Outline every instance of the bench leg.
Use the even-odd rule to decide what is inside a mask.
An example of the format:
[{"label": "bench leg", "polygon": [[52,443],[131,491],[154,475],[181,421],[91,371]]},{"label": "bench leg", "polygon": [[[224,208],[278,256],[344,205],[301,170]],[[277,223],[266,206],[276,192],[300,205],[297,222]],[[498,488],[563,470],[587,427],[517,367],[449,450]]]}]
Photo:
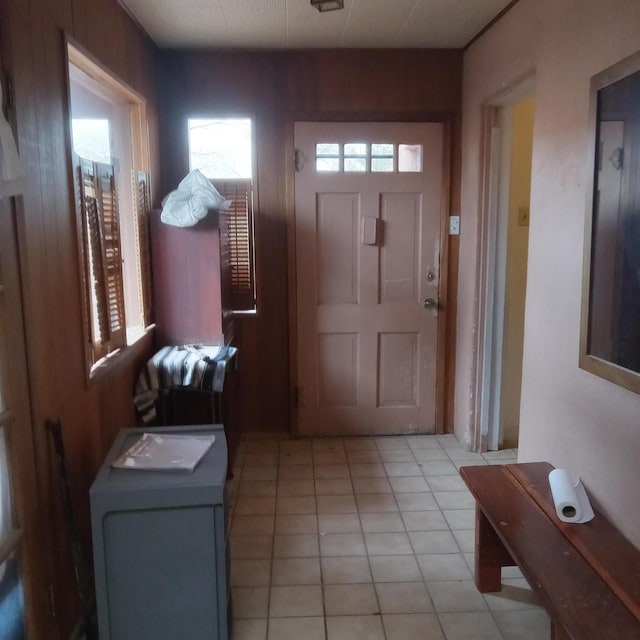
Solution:
[{"label": "bench leg", "polygon": [[490,592],[496,592],[501,590],[501,567],[506,566],[513,566],[514,562],[480,507],[476,505],[475,557],[475,585],[481,593]]}]

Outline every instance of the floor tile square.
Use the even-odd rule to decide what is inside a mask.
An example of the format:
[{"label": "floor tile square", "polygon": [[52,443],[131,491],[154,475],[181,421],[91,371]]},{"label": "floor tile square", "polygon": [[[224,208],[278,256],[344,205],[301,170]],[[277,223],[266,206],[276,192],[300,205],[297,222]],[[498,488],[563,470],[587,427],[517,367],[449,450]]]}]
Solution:
[{"label": "floor tile square", "polygon": [[277,476],[278,466],[265,466],[247,467],[245,466],[242,471],[240,479],[241,482],[248,481],[275,481]]},{"label": "floor tile square", "polygon": [[366,548],[362,534],[358,533],[339,533],[337,534],[328,534],[320,536],[320,551],[322,556],[366,556]]},{"label": "floor tile square", "polygon": [[459,553],[449,554],[430,554],[418,555],[417,558],[419,564],[425,581],[450,580],[470,580],[472,575],[468,565],[463,555]]},{"label": "floor tile square", "polygon": [[396,450],[392,449],[386,450],[384,449],[380,451],[380,456],[381,460],[385,463],[406,462],[410,462],[415,463],[415,459],[412,452],[409,448],[404,449],[398,449]]},{"label": "floor tile square", "polygon": [[504,579],[501,591],[493,594],[489,593],[483,595],[491,611],[505,611],[535,609],[541,607],[541,602],[524,578],[517,578],[515,579]]},{"label": "floor tile square", "polygon": [[314,474],[313,466],[309,464],[307,465],[298,465],[280,466],[278,469],[278,478],[281,480],[313,480]]},{"label": "floor tile square", "polygon": [[291,451],[281,451],[279,455],[279,463],[281,466],[296,465],[309,465],[313,463],[313,457],[311,451],[289,452]]},{"label": "floor tile square", "polygon": [[422,580],[419,568],[415,556],[373,556],[369,558],[374,582],[401,582],[418,581]]},{"label": "floor tile square", "polygon": [[303,497],[278,497],[276,507],[278,515],[305,514],[312,514],[316,513],[316,500],[314,496],[305,496]]},{"label": "floor tile square", "polygon": [[397,583],[389,582],[387,583],[376,583],[376,589],[380,605],[380,610],[383,614],[404,613],[426,613],[433,612],[433,607],[424,582],[408,582],[404,583],[396,582]]},{"label": "floor tile square", "polygon": [[230,550],[231,558],[252,559],[263,559],[270,558],[272,554],[273,540],[273,536],[236,536],[232,535],[230,538]]},{"label": "floor tile square", "polygon": [[366,583],[372,581],[368,558],[364,556],[358,557],[327,557],[321,559],[322,575],[323,584],[339,584]]},{"label": "floor tile square", "polygon": [[[325,633],[324,618],[319,616],[314,617],[282,618],[271,618],[269,621],[269,631],[268,640],[299,640],[303,638],[306,640],[325,640]],[[234,640],[236,640],[234,629]]]},{"label": "floor tile square", "polygon": [[475,530],[473,529],[464,530],[460,529],[456,529],[452,531],[460,549],[464,553],[469,553],[474,552],[475,546]]},{"label": "floor tile square", "polygon": [[321,535],[336,533],[360,533],[361,530],[360,521],[357,514],[326,514],[322,513],[318,515],[318,528]]},{"label": "floor tile square", "polygon": [[349,467],[352,478],[373,478],[377,477],[386,478],[386,472],[382,463],[357,463],[355,464],[350,464]]},{"label": "floor tile square", "polygon": [[347,513],[353,513],[357,512],[356,502],[353,495],[317,495],[317,503],[318,513],[334,514]]},{"label": "floor tile square", "polygon": [[372,583],[364,584],[352,584],[324,585],[324,591],[325,613],[327,616],[350,615],[358,615],[375,614],[379,612],[378,604],[375,591]]},{"label": "floor tile square", "polygon": [[306,585],[321,584],[321,575],[319,558],[274,558],[272,570],[272,585]]},{"label": "floor tile square", "polygon": [[238,515],[272,515],[275,511],[275,497],[258,497],[240,496],[236,502],[235,513]]},{"label": "floor tile square", "polygon": [[438,506],[432,493],[422,492],[418,492],[416,493],[399,493],[395,494],[396,499],[398,506],[401,511],[418,511],[437,510]]},{"label": "floor tile square", "polygon": [[413,550],[408,536],[405,532],[397,533],[364,533],[367,550],[369,556],[382,555],[405,555],[412,554]]},{"label": "floor tile square", "polygon": [[423,476],[407,476],[403,477],[392,477],[388,479],[392,489],[396,493],[406,493],[429,492],[430,488]]},{"label": "floor tile square", "polygon": [[311,479],[280,479],[277,486],[278,494],[279,497],[307,496],[311,496],[315,495],[314,481]]},{"label": "floor tile square", "polygon": [[383,616],[383,621],[387,640],[444,640],[444,638],[436,614],[392,614]]},{"label": "floor tile square", "polygon": [[360,513],[360,519],[363,532],[368,533],[380,533],[405,532],[405,527],[403,521],[399,513],[395,512],[391,513],[370,513]]},{"label": "floor tile square", "polygon": [[263,497],[276,495],[276,481],[240,481],[238,487],[238,496]]},{"label": "floor tile square", "polygon": [[475,509],[463,509],[461,510],[455,509],[453,510],[445,510],[442,512],[451,529],[471,529],[475,527]]},{"label": "floor tile square", "polygon": [[426,435],[405,436],[405,440],[410,448],[413,450],[426,449],[440,449],[441,445],[438,441],[437,436],[430,434]]},{"label": "floor tile square", "polygon": [[420,463],[421,464],[422,472],[426,477],[435,475],[458,475],[458,469],[452,462],[446,461],[425,461]]},{"label": "floor tile square", "polygon": [[278,453],[276,449],[272,451],[257,453],[246,453],[244,460],[244,468],[259,466],[267,466],[276,465],[278,462]]},{"label": "floor tile square", "polygon": [[312,449],[314,453],[319,452],[344,451],[344,440],[341,438],[324,437],[322,438],[314,438],[312,441]]},{"label": "floor tile square", "polygon": [[236,587],[249,587],[268,586],[270,583],[271,559],[243,559],[235,558],[231,563],[230,571],[231,577],[231,586]]},{"label": "floor tile square", "polygon": [[459,475],[430,475],[427,479],[431,491],[462,491],[467,490],[466,484]]},{"label": "floor tile square", "polygon": [[315,451],[314,449],[313,456],[313,461],[315,465],[336,464],[346,464],[347,460],[346,455],[344,450],[337,450]]},{"label": "floor tile square", "polygon": [[346,452],[347,456],[347,459],[350,464],[359,463],[380,463],[381,461],[380,454],[375,450],[349,450]]},{"label": "floor tile square", "polygon": [[376,445],[379,450],[402,449],[407,449],[408,445],[406,440],[404,436],[380,436],[374,438]]},{"label": "floor tile square", "polygon": [[362,451],[366,450],[373,451],[377,451],[377,447],[373,438],[367,437],[349,437],[343,439],[343,443],[346,451]]},{"label": "floor tile square", "polygon": [[449,462],[450,459],[445,450],[438,446],[437,448],[421,449],[414,449],[413,451],[415,459],[419,462],[427,462],[440,461]]},{"label": "floor tile square", "polygon": [[327,640],[385,640],[385,635],[383,630],[380,616],[376,615],[362,616],[357,616],[341,616],[327,617],[326,621],[327,629]]},{"label": "floor tile square", "polygon": [[477,590],[473,581],[470,580],[466,581],[431,581],[427,582],[427,587],[436,611],[440,613],[445,612],[462,612],[483,611],[487,610],[487,606],[482,595]]},{"label": "floor tile square", "polygon": [[434,531],[413,531],[408,534],[416,554],[436,554],[441,553],[445,554],[458,553],[459,549],[456,541],[450,531],[446,530],[438,530]]},{"label": "floor tile square", "polygon": [[241,619],[246,618],[262,618],[268,615],[269,587],[247,587],[232,588],[233,609],[234,617]]},{"label": "floor tile square", "polygon": [[349,467],[347,464],[314,464],[314,474],[316,479],[337,478],[350,478]]},{"label": "floor tile square", "polygon": [[407,531],[423,531],[448,530],[448,525],[440,510],[432,510],[430,511],[403,511],[402,515]]},{"label": "floor tile square", "polygon": [[494,613],[494,617],[500,630],[501,630],[504,640],[550,640],[550,621],[548,616],[544,610],[532,610],[530,611],[503,611]]},{"label": "floor tile square", "polygon": [[360,494],[356,496],[358,511],[362,513],[367,512],[394,512],[398,511],[398,507],[394,498],[393,494]]},{"label": "floor tile square", "polygon": [[294,514],[292,515],[277,515],[275,521],[275,532],[277,535],[300,534],[307,534],[316,533],[318,530],[317,516],[314,514]]},{"label": "floor tile square", "polygon": [[274,519],[274,515],[262,516],[245,516],[236,514],[233,518],[231,531],[232,535],[269,535],[273,533]]},{"label": "floor tile square", "polygon": [[447,640],[502,640],[502,636],[494,620],[490,614],[478,612],[462,612],[460,613],[448,613],[440,614],[439,617],[446,636]]},{"label": "floor tile square", "polygon": [[271,589],[271,597],[269,611],[269,617],[323,616],[322,587],[313,585],[303,585],[301,586],[273,586]]},{"label": "floor tile square", "polygon": [[408,476],[422,476],[422,471],[416,462],[391,462],[389,463],[384,463],[384,465],[386,472],[389,477]]},{"label": "floor tile square", "polygon": [[391,493],[392,491],[391,486],[386,478],[353,478],[353,489],[356,494],[372,494]]},{"label": "floor tile square", "polygon": [[280,445],[280,441],[273,439],[275,440],[255,440],[246,442],[245,453],[249,454],[276,453],[279,451]]},{"label": "floor tile square", "polygon": [[267,636],[267,618],[262,618],[260,619],[238,619],[233,621],[233,640],[266,640]]},{"label": "floor tile square", "polygon": [[354,493],[352,483],[349,478],[318,478],[315,482],[315,492],[317,496],[338,495],[351,495]]},{"label": "floor tile square", "polygon": [[315,534],[280,535],[276,535],[274,541],[273,556],[281,558],[301,558],[319,556],[318,536]]},{"label": "floor tile square", "polygon": [[469,491],[446,491],[444,492],[434,492],[434,496],[441,510],[466,509],[475,509],[475,500]]}]

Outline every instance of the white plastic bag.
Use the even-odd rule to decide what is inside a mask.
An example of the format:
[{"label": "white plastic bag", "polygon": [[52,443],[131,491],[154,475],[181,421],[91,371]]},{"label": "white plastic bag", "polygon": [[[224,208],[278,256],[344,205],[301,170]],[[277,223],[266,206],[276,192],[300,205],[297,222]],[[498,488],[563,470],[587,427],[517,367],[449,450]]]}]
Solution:
[{"label": "white plastic bag", "polygon": [[226,209],[230,206],[231,202],[225,199],[199,170],[193,170],[181,181],[176,190],[171,192],[162,202],[161,221],[172,226],[183,227],[193,226],[205,217],[209,208]]}]

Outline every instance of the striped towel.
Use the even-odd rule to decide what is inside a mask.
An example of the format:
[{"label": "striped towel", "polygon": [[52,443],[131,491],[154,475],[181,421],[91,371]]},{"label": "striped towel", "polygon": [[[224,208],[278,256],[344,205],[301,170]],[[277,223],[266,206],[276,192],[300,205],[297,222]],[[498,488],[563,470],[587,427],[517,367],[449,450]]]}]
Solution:
[{"label": "striped towel", "polygon": [[155,402],[160,389],[187,388],[212,392],[222,392],[227,365],[234,357],[237,351],[236,347],[219,346],[182,345],[180,346],[167,346],[158,351],[147,363],[145,367],[139,374],[135,390],[134,403],[143,422],[147,424],[156,418]]}]

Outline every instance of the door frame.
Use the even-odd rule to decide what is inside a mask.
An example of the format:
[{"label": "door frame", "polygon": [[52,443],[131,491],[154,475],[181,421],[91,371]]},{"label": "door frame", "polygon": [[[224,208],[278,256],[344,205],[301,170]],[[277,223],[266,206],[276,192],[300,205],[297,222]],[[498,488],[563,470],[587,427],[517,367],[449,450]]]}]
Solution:
[{"label": "door frame", "polygon": [[[449,272],[457,273],[457,251],[450,252],[449,221],[451,202],[452,155],[451,151],[453,116],[447,113],[402,112],[384,113],[374,112],[358,113],[324,112],[319,113],[289,113],[286,124],[285,158],[285,211],[287,230],[287,275],[289,335],[289,386],[291,435],[298,436],[298,417],[299,388],[297,356],[298,341],[297,336],[296,222],[295,201],[295,151],[294,126],[296,122],[309,122],[328,123],[332,122],[375,123],[395,122],[402,123],[439,123],[443,125],[443,166],[439,256],[440,270],[439,299],[439,318],[437,334],[435,433],[440,435],[453,429],[453,399],[455,364],[455,339],[450,339],[451,332],[455,331],[456,309],[455,287],[450,286]],[[455,264],[449,265],[450,255],[454,256]]]},{"label": "door frame", "polygon": [[504,321],[509,201],[510,157],[512,146],[512,113],[514,105],[527,98],[535,96],[535,74],[529,74],[483,105],[482,126],[481,188],[476,289],[478,295],[475,308],[476,340],[474,371],[473,447],[475,451],[498,450],[502,437],[501,405],[502,365],[504,343]]}]

